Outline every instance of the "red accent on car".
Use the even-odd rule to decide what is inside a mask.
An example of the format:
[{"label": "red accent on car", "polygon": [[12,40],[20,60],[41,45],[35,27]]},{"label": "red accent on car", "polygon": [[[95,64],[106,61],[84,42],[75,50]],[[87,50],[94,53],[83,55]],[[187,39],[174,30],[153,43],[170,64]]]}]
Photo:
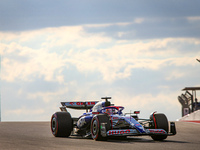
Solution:
[{"label": "red accent on car", "polygon": [[110,132],[107,134],[112,135],[127,134],[130,133],[130,130],[128,129],[124,130],[114,130],[108,131]]},{"label": "red accent on car", "polygon": [[140,114],[140,111],[134,111],[134,114]]},{"label": "red accent on car", "polygon": [[119,110],[119,108],[123,108],[123,106],[107,106],[107,108],[117,108],[115,109]]},{"label": "red accent on car", "polygon": [[68,104],[73,105],[74,105],[74,102],[71,102]]},{"label": "red accent on car", "polygon": [[113,129],[113,126],[112,117],[110,116],[111,125],[111,129]]},{"label": "red accent on car", "polygon": [[119,117],[112,117],[113,120],[119,119]]},{"label": "red accent on car", "polygon": [[153,117],[155,128],[156,129],[157,129],[157,125],[155,117],[155,115],[154,115],[156,112],[153,113]]},{"label": "red accent on car", "polygon": [[95,102],[91,102],[91,105],[95,105],[96,103]]},{"label": "red accent on car", "polygon": [[[92,131],[93,131],[92,128],[92,123],[91,125],[91,130],[92,138],[93,136],[95,140],[98,138],[99,134],[97,132],[96,138],[95,136]],[[99,129],[99,119],[96,117],[98,129]],[[93,124],[94,119],[93,117],[92,122]]]},{"label": "red accent on car", "polygon": [[153,129],[149,129],[150,133],[158,133],[163,134],[167,133],[163,130],[158,130],[160,129],[155,130]]},{"label": "red accent on car", "polygon": [[76,105],[83,105],[83,102],[76,102]]},{"label": "red accent on car", "polygon": [[92,114],[99,114],[99,112],[92,112]]}]

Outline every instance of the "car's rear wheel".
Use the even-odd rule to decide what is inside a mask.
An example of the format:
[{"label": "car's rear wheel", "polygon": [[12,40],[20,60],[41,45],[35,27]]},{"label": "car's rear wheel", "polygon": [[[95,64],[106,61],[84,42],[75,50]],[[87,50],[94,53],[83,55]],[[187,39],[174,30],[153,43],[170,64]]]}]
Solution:
[{"label": "car's rear wheel", "polygon": [[104,114],[102,114],[94,116],[91,122],[91,134],[93,139],[96,140],[107,140],[107,138],[105,135],[103,138],[101,131],[102,133],[102,123],[106,123],[104,124],[105,126],[105,132],[106,132],[111,129],[110,117]]},{"label": "car's rear wheel", "polygon": [[57,112],[53,114],[51,120],[51,128],[52,134],[56,137],[69,137],[71,134],[72,129],[73,131],[73,121],[71,117],[70,113],[66,112]]},{"label": "car's rear wheel", "polygon": [[[156,129],[163,129],[168,133],[169,128],[168,121],[167,117],[163,114],[161,113],[154,113],[154,114],[150,116],[150,121],[151,119],[152,124],[150,124],[151,128]],[[153,135],[151,136],[153,140],[159,141],[163,140],[167,138],[167,135]]]}]

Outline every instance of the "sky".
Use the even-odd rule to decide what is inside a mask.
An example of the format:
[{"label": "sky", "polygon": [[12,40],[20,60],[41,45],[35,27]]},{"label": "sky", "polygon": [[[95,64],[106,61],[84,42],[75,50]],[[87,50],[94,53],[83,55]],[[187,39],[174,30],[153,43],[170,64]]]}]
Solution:
[{"label": "sky", "polygon": [[[140,118],[148,118],[151,113],[155,111],[166,114],[169,120],[175,120],[181,117],[181,105],[178,101],[177,97],[183,93],[182,88],[187,87],[200,86],[200,63],[195,59],[200,58],[200,1],[198,0],[125,0],[61,0],[57,1],[51,0],[0,0],[0,43],[1,65],[1,121],[49,121],[53,113],[59,110],[60,102],[66,101],[76,101],[99,100],[104,96],[112,96],[111,102],[125,107],[124,113],[136,110],[141,110]],[[81,115],[84,111],[67,109],[73,117]],[[197,96],[200,100],[200,91]]]}]

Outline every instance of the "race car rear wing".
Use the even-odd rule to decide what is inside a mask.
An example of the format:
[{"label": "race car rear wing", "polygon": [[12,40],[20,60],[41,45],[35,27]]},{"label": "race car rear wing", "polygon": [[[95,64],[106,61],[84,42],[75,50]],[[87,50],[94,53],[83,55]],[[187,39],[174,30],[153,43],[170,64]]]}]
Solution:
[{"label": "race car rear wing", "polygon": [[66,106],[66,108],[79,109],[86,109],[87,110],[92,108],[98,101],[92,101],[82,102],[78,101],[80,102],[61,102],[61,104],[63,107],[59,108],[61,109],[62,108],[63,110]]}]

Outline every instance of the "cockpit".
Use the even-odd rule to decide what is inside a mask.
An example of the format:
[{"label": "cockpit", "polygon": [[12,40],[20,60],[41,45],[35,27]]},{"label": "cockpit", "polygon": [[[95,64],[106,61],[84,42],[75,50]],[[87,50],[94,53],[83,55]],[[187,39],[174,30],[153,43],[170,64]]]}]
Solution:
[{"label": "cockpit", "polygon": [[106,113],[110,115],[115,115],[116,114],[121,115],[122,114],[122,110],[125,108],[121,106],[110,106],[103,108],[101,111],[101,113]]},{"label": "cockpit", "polygon": [[105,113],[109,114],[110,115],[118,114],[120,115],[122,114],[122,110],[125,108],[121,106],[109,106],[111,105],[109,101],[104,102],[106,101],[101,101],[96,104],[95,105],[92,109],[92,112]]}]

